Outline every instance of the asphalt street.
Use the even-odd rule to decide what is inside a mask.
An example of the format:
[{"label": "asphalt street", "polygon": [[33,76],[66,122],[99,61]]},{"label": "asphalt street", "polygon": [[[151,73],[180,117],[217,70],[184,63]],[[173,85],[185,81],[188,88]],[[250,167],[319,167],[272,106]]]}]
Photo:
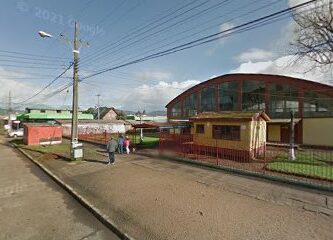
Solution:
[{"label": "asphalt street", "polygon": [[4,144],[0,135],[0,235],[0,239],[78,239],[120,239],[101,223],[88,211],[52,180],[40,169],[27,159],[23,157],[14,149]]}]

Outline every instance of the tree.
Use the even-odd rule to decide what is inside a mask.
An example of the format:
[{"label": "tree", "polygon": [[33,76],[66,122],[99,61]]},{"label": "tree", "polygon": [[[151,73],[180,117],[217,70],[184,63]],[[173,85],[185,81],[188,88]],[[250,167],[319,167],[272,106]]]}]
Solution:
[{"label": "tree", "polygon": [[291,43],[297,56],[298,56],[297,60],[304,59],[304,58],[309,59],[312,64],[313,62],[313,67],[329,67],[333,62],[333,0],[319,0],[312,5],[310,9],[294,12],[293,17],[296,24],[294,31],[294,38]]},{"label": "tree", "polygon": [[116,116],[117,120],[126,120],[127,116],[126,115],[123,111],[117,111],[117,118]]}]

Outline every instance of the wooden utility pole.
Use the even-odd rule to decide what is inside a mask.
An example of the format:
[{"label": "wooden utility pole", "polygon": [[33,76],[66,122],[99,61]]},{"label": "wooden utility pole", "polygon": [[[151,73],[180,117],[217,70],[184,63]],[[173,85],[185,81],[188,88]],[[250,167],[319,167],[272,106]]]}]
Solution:
[{"label": "wooden utility pole", "polygon": [[71,153],[73,158],[75,158],[74,150],[78,144],[78,83],[79,61],[79,50],[80,46],[79,35],[79,23],[75,21],[74,45],[73,54],[74,59],[73,64],[73,91],[72,112],[72,117],[71,138]]}]

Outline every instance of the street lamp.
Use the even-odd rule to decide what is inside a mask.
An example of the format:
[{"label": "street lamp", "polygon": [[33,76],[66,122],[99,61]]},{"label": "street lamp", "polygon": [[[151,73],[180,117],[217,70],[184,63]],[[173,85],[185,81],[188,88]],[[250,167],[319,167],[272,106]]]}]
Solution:
[{"label": "street lamp", "polygon": [[[74,40],[72,41],[68,39],[65,39],[61,33],[60,36],[62,38],[67,42],[72,42],[73,44],[73,51],[72,49],[73,55],[73,91],[72,111],[71,142],[71,158],[75,160],[75,159],[82,158],[83,156],[82,146],[83,145],[78,142],[78,86],[79,54],[79,50],[82,45],[82,43],[79,39],[78,37],[79,33],[79,25],[76,21],[75,23],[75,27]],[[39,31],[38,33],[40,37],[45,38],[53,38],[53,36],[52,35],[48,33],[43,31]]]},{"label": "street lamp", "polygon": [[41,36],[39,37],[46,38],[52,38],[54,37],[50,34],[43,31],[39,31],[38,34]]}]

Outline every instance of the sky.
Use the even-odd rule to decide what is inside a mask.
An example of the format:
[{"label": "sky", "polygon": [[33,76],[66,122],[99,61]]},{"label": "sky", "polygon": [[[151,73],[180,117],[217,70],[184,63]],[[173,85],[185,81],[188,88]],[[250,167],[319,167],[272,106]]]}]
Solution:
[{"label": "sky", "polygon": [[[0,10],[0,28],[1,32],[0,45],[0,105],[6,106],[10,91],[13,105],[17,108],[47,105],[60,108],[70,106],[72,97],[70,84],[73,70],[69,70],[49,87],[32,99],[24,101],[40,91],[67,68],[72,60],[72,43],[75,20],[79,22],[81,39],[79,75],[81,79],[100,70],[110,68],[153,53],[214,33],[225,30],[246,22],[303,2],[303,0],[144,0],[3,0]],[[294,59],[291,53],[289,43],[293,37],[294,23],[290,15],[283,20],[249,31],[234,35],[203,45],[173,54],[124,67],[81,81],[79,85],[79,104],[82,109],[97,106],[97,94],[101,94],[100,101],[101,105],[126,110],[164,110],[166,104],[183,91],[210,78],[229,73],[266,73],[292,76],[332,84],[332,73],[317,70],[307,71],[307,63],[292,64]],[[40,38],[37,31],[44,31],[52,34],[54,38]]]}]

